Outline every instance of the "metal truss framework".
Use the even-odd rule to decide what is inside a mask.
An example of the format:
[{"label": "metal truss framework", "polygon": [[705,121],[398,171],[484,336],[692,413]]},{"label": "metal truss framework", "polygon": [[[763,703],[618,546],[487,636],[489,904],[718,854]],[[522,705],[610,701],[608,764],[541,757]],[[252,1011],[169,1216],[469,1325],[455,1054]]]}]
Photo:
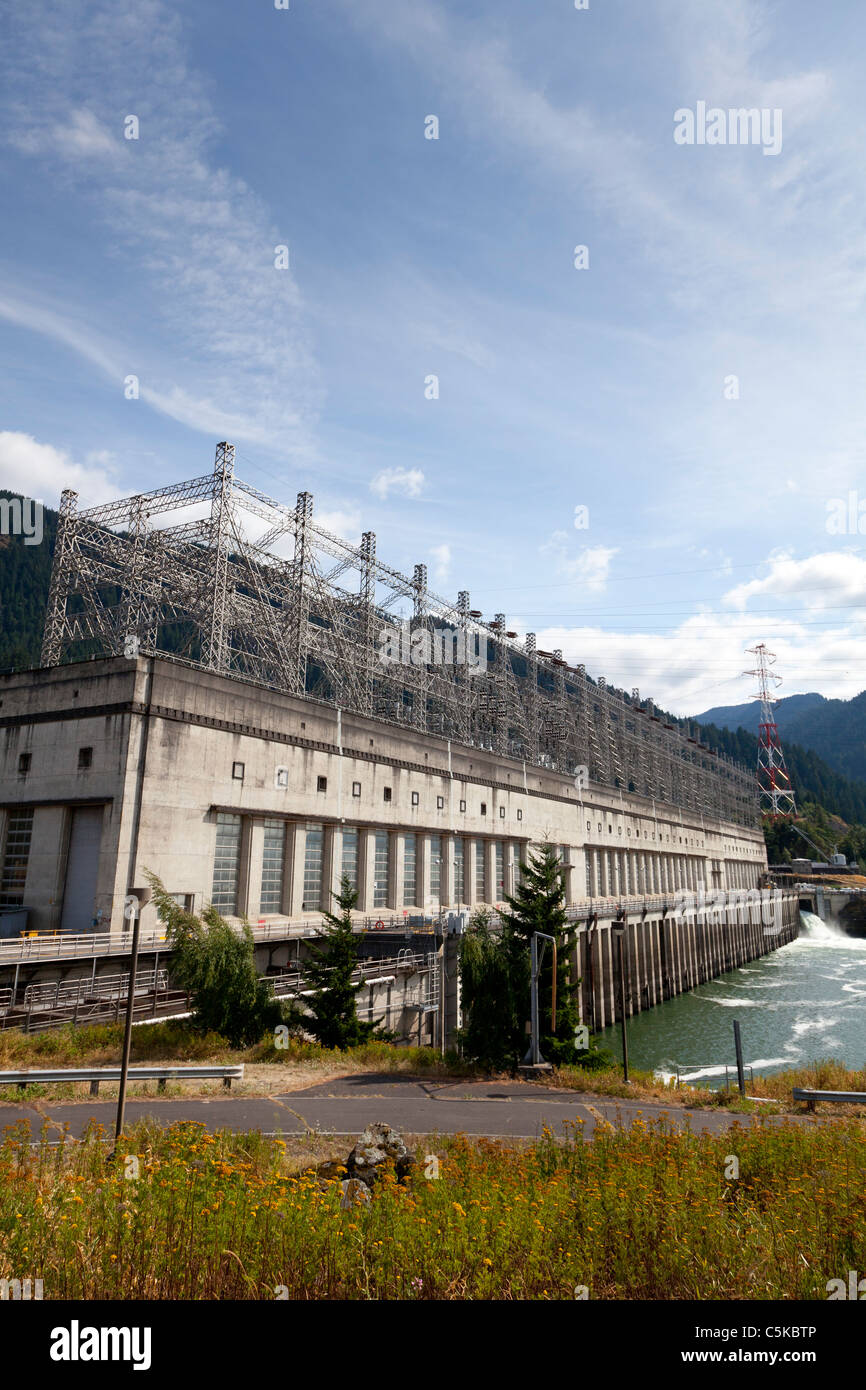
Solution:
[{"label": "metal truss framework", "polygon": [[757,667],[744,673],[757,677],[759,691],[751,697],[761,703],[761,711],[758,738],[757,778],[761,809],[769,813],[774,821],[784,817],[796,816],[796,800],[788,772],[775,718],[774,707],[778,699],[772,690],[782,684],[782,678],[769,669],[776,661],[776,655],[769,651],[763,642],[746,650],[757,657]]},{"label": "metal truss framework", "polygon": [[[638,795],[751,827],[757,816],[754,778],[744,769],[664,723],[634,689],[630,697],[564,662],[561,652],[538,651],[533,633],[520,644],[500,613],[485,622],[462,590],[455,605],[430,591],[423,564],[407,577],[377,559],[375,534],[366,532],[357,547],[314,523],[312,494],[301,492],[293,510],[234,477],[234,447],[219,443],[213,474],[80,511],[76,492],[63,491],[42,652],[43,667],[89,655],[156,655],[331,705],[417,732],[473,746],[572,776]],[[259,519],[265,530],[253,543],[240,524],[244,513]],[[175,515],[193,507],[208,514],[189,521]],[[278,541],[292,555],[285,559],[272,551]]]}]

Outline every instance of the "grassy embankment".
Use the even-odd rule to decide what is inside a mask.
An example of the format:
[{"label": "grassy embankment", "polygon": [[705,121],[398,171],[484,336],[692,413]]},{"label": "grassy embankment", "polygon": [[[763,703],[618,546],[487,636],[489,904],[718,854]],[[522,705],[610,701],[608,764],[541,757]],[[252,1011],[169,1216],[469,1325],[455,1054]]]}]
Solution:
[{"label": "grassy embankment", "polygon": [[[236,1051],[217,1035],[198,1033],[185,1022],[164,1022],[137,1026],[133,1032],[133,1063],[245,1063],[245,1082],[233,1083],[232,1095],[259,1095],[296,1090],[336,1077],[361,1072],[392,1073],[442,1080],[486,1079],[486,1075],[449,1052],[445,1058],[430,1048],[401,1047],[375,1042],[344,1052],[292,1040],[284,1051],[269,1042]],[[557,1069],[548,1079],[548,1084],[589,1094],[692,1107],[714,1107],[775,1113],[797,1111],[791,1096],[793,1086],[866,1092],[866,1071],[852,1071],[831,1060],[822,1060],[802,1068],[754,1078],[747,1091],[759,1101],[743,1100],[735,1093],[696,1087],[668,1088],[649,1072],[632,1072],[632,1082],[625,1086],[619,1068],[591,1071],[574,1068]],[[0,1032],[0,1069],[117,1065],[121,1055],[123,1025],[99,1025],[86,1028],[71,1027],[27,1036],[17,1032]],[[28,1087],[22,1092],[16,1087],[0,1087],[0,1102],[87,1098],[87,1083]],[[210,1094],[221,1089],[221,1081],[169,1083],[166,1096]],[[818,1113],[857,1116],[866,1115],[866,1107],[818,1106]],[[155,1095],[157,1082],[130,1084],[130,1096]],[[100,1096],[115,1097],[117,1085],[101,1085]]]},{"label": "grassy embankment", "polygon": [[735,1128],[724,1135],[678,1135],[642,1121],[629,1131],[602,1129],[586,1143],[577,1128],[567,1141],[511,1144],[460,1137],[419,1142],[415,1171],[403,1187],[386,1174],[368,1204],[342,1209],[339,1180],[326,1181],[311,1165],[329,1157],[346,1158],[346,1142],[311,1136],[287,1143],[251,1134],[210,1136],[199,1125],[135,1126],[109,1164],[105,1136],[95,1131],[80,1142],[31,1145],[23,1123],[0,1144],[0,1277],[42,1278],[44,1299],[500,1299],[574,1299],[584,1287],[589,1298],[702,1299],[826,1299],[827,1281],[866,1267],[866,1195],[862,1181],[866,1136],[857,1121],[805,1127],[789,1122]]}]

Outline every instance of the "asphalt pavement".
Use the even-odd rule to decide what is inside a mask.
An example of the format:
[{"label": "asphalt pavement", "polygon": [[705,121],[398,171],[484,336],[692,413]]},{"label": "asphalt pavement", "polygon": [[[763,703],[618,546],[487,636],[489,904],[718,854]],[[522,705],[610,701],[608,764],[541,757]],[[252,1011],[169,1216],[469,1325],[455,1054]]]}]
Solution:
[{"label": "asphalt pavement", "polygon": [[[127,1125],[147,1116],[166,1126],[181,1120],[199,1121],[210,1131],[225,1129],[236,1131],[257,1130],[267,1134],[298,1135],[306,1133],[357,1135],[370,1123],[380,1121],[411,1134],[453,1134],[537,1138],[545,1125],[557,1136],[564,1136],[576,1123],[584,1137],[590,1137],[599,1125],[629,1126],[639,1117],[647,1121],[663,1118],[675,1130],[722,1133],[736,1123],[750,1125],[752,1117],[711,1110],[690,1110],[680,1106],[598,1097],[524,1083],[456,1082],[440,1083],[382,1074],[357,1074],[289,1093],[265,1097],[166,1098],[128,1099],[126,1107]],[[117,1102],[95,1099],[70,1102],[37,1101],[0,1105],[0,1130],[28,1118],[35,1138],[46,1121],[53,1132],[68,1126],[68,1134],[78,1138],[92,1120],[113,1131]]]}]

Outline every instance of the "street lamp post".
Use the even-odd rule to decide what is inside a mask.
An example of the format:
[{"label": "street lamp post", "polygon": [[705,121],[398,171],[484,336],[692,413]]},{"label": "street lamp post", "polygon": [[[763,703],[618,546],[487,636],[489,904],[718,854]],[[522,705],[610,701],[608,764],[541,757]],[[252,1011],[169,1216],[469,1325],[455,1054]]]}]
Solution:
[{"label": "street lamp post", "polygon": [[555,1031],[556,974],[557,964],[557,954],[555,937],[535,931],[531,939],[531,1030],[530,1047],[524,1059],[524,1065],[538,1066],[545,1062],[540,1052],[538,990],[541,962],[538,947],[539,938],[553,943],[553,983],[552,1030]]},{"label": "street lamp post", "polygon": [[141,911],[150,899],[151,892],[150,888],[134,889],[127,897],[124,904],[124,917],[133,922],[131,957],[123,1049],[116,1121],[115,1146],[122,1135],[125,1110],[127,1082],[131,1049],[131,1040],[134,1000],[140,936],[140,925]]},{"label": "street lamp post", "polygon": [[624,939],[626,928],[626,915],[624,909],[620,906],[613,924],[613,930],[618,943],[620,998],[623,1062],[623,1077],[625,1084],[629,1083],[628,1044],[627,1035],[626,998],[625,964]]}]

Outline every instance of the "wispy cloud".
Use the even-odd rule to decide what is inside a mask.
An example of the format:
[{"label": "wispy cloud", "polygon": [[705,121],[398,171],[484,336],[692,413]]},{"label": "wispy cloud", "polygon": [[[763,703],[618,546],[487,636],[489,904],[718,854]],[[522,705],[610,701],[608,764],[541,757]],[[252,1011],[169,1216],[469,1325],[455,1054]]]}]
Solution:
[{"label": "wispy cloud", "polygon": [[379,471],[370,482],[370,490],[384,501],[391,491],[409,498],[416,498],[421,495],[425,480],[424,471],[417,469],[406,469],[397,467]]},{"label": "wispy cloud", "polygon": [[540,548],[540,555],[552,565],[553,572],[559,577],[571,580],[589,592],[598,593],[605,589],[609,575],[611,561],[618,552],[617,548],[600,545],[576,547],[566,531],[557,530]]},{"label": "wispy cloud", "polygon": [[[278,267],[277,247],[290,245],[291,228],[276,226],[252,190],[213,159],[213,145],[219,126],[204,82],[187,64],[179,16],[159,0],[119,8],[105,0],[36,0],[14,15],[15,42],[7,44],[3,78],[7,141],[23,156],[39,162],[70,196],[90,206],[96,238],[101,238],[107,254],[125,265],[125,287],[112,312],[83,304],[49,320],[35,293],[15,287],[19,320],[56,337],[104,369],[95,341],[114,339],[110,368],[139,376],[143,401],[193,429],[263,444],[280,453],[311,454],[322,391],[306,327],[303,303],[291,269]],[[124,139],[124,115],[138,116],[139,139]]]}]

